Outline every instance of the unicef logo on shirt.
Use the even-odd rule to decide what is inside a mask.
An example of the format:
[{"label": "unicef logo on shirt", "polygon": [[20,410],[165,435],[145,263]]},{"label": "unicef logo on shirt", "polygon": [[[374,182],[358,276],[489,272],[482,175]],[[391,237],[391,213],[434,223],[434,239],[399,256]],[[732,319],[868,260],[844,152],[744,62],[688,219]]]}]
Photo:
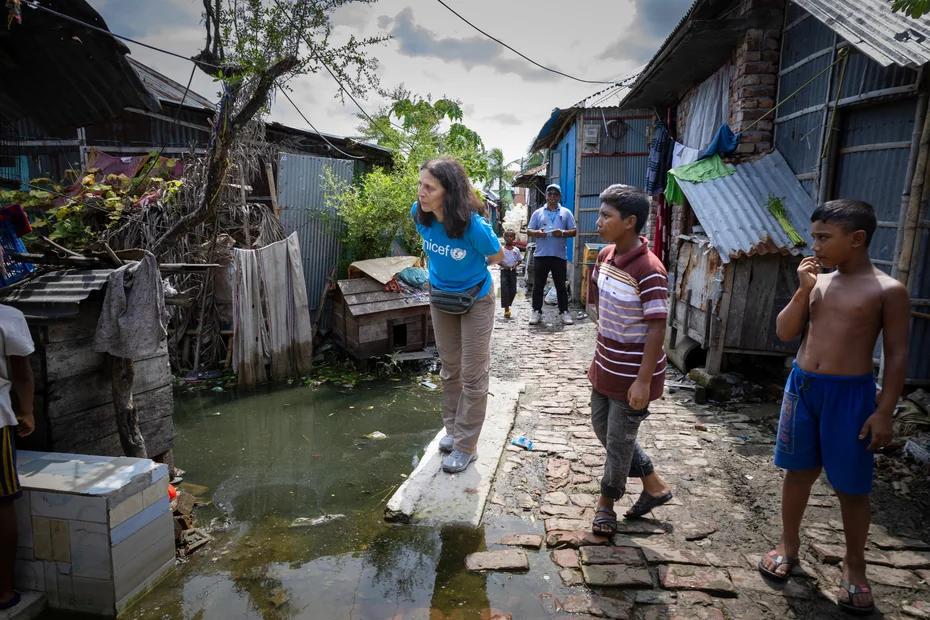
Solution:
[{"label": "unicef logo on shirt", "polygon": [[465,258],[466,254],[466,250],[459,248],[454,248],[451,252],[451,256],[454,260],[459,261]]}]

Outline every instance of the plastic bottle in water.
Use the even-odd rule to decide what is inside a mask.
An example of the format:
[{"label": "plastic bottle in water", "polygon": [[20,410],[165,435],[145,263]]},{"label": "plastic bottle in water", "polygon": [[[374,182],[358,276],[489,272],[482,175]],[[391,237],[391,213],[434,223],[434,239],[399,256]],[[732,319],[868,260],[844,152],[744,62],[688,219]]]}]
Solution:
[{"label": "plastic bottle in water", "polygon": [[511,444],[517,446],[525,448],[527,450],[532,450],[533,446],[533,441],[525,437],[522,436],[511,440]]}]

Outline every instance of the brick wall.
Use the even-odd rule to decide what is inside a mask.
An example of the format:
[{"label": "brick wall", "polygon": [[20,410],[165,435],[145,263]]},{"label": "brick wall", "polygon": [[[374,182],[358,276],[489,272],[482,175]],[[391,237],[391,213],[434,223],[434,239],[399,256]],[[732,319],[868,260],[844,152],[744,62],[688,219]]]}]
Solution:
[{"label": "brick wall", "polygon": [[[745,157],[771,152],[773,145],[774,114],[766,115],[776,104],[778,74],[779,69],[781,29],[777,28],[749,30],[738,40],[733,57],[734,71],[730,87],[730,127],[736,133],[743,133],[737,152]],[[778,0],[754,0],[751,6],[746,6],[744,10],[755,8],[782,8],[783,3]],[[773,22],[780,26],[781,20]]]}]

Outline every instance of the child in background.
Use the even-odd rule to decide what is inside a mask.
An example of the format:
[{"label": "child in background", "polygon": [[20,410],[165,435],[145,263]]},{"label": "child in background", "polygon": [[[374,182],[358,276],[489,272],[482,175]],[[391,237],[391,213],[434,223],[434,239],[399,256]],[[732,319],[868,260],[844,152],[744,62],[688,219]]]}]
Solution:
[{"label": "child in background", "polygon": [[666,361],[663,346],[668,309],[667,273],[661,261],[649,250],[647,240],[640,235],[648,217],[649,205],[645,192],[637,188],[623,185],[612,185],[602,192],[597,229],[604,242],[611,244],[600,251],[588,287],[588,300],[598,308],[598,325],[595,352],[588,374],[592,387],[592,425],[595,433],[606,450],[606,462],[592,530],[595,534],[609,536],[616,532],[618,526],[614,503],[624,495],[628,476],[641,478],[644,487],[641,495],[625,515],[627,519],[639,518],[672,499],[671,489],[655,471],[651,460],[636,440],[640,424],[649,415],[648,404],[663,395]]},{"label": "child in background", "polygon": [[504,318],[511,319],[511,312],[510,308],[517,293],[517,268],[522,262],[522,256],[520,250],[514,244],[516,237],[516,233],[510,229],[504,232],[504,258],[500,264],[501,292],[501,305],[504,310]]},{"label": "child in background", "polygon": [[[793,566],[799,564],[800,526],[812,487],[823,469],[840,500],[846,548],[837,602],[842,610],[859,615],[869,615],[876,609],[866,577],[865,547],[870,527],[870,493],[872,489],[874,450],[887,446],[892,438],[892,416],[905,381],[908,366],[909,294],[904,285],[873,266],[867,250],[878,223],[872,206],[856,199],[830,200],[811,215],[814,257],[805,258],[798,267],[799,289],[777,318],[777,335],[785,342],[804,337],[785,390],[774,457],[775,465],[786,470],[782,494],[782,536],[778,545],[759,561],[761,573],[780,581],[786,581]],[[873,353],[880,333],[883,343],[885,366],[881,395],[876,405]],[[832,274],[821,272],[834,267]]]}]

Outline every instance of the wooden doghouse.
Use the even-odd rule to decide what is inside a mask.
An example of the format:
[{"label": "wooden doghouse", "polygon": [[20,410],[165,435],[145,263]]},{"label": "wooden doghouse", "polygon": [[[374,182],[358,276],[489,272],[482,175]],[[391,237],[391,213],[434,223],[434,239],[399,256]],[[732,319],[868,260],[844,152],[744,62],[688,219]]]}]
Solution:
[{"label": "wooden doghouse", "polygon": [[382,290],[396,273],[415,263],[416,257],[392,257],[353,263],[349,270],[349,279],[337,281],[333,304],[333,330],[337,341],[350,355],[360,360],[395,352],[416,352],[435,344],[428,298],[420,299],[409,297],[401,293]]},{"label": "wooden doghouse", "polygon": [[[801,341],[781,342],[775,332],[776,317],[793,295],[798,285],[796,270],[804,255],[810,254],[812,199],[807,195],[781,155],[776,151],[754,162],[736,166],[734,174],[702,183],[679,182],[687,200],[674,263],[669,270],[670,291],[669,334],[670,346],[679,350],[669,352],[669,357],[681,367],[691,350],[698,346],[706,352],[706,371],[713,375],[720,371],[725,354],[793,356]],[[796,244],[767,206],[772,197],[778,198],[792,227],[806,243]]]},{"label": "wooden doghouse", "polygon": [[[35,404],[36,431],[30,436],[16,440],[20,449],[112,456],[123,456],[117,428],[112,389],[105,355],[93,351],[92,342],[104,297],[110,270],[56,271],[45,274],[25,284],[0,291],[0,302],[20,309],[26,316],[36,350],[30,358],[35,378]],[[133,385],[134,401],[149,458],[159,457],[172,449],[174,440],[172,379],[166,341],[152,357],[134,360],[135,379]]]}]

